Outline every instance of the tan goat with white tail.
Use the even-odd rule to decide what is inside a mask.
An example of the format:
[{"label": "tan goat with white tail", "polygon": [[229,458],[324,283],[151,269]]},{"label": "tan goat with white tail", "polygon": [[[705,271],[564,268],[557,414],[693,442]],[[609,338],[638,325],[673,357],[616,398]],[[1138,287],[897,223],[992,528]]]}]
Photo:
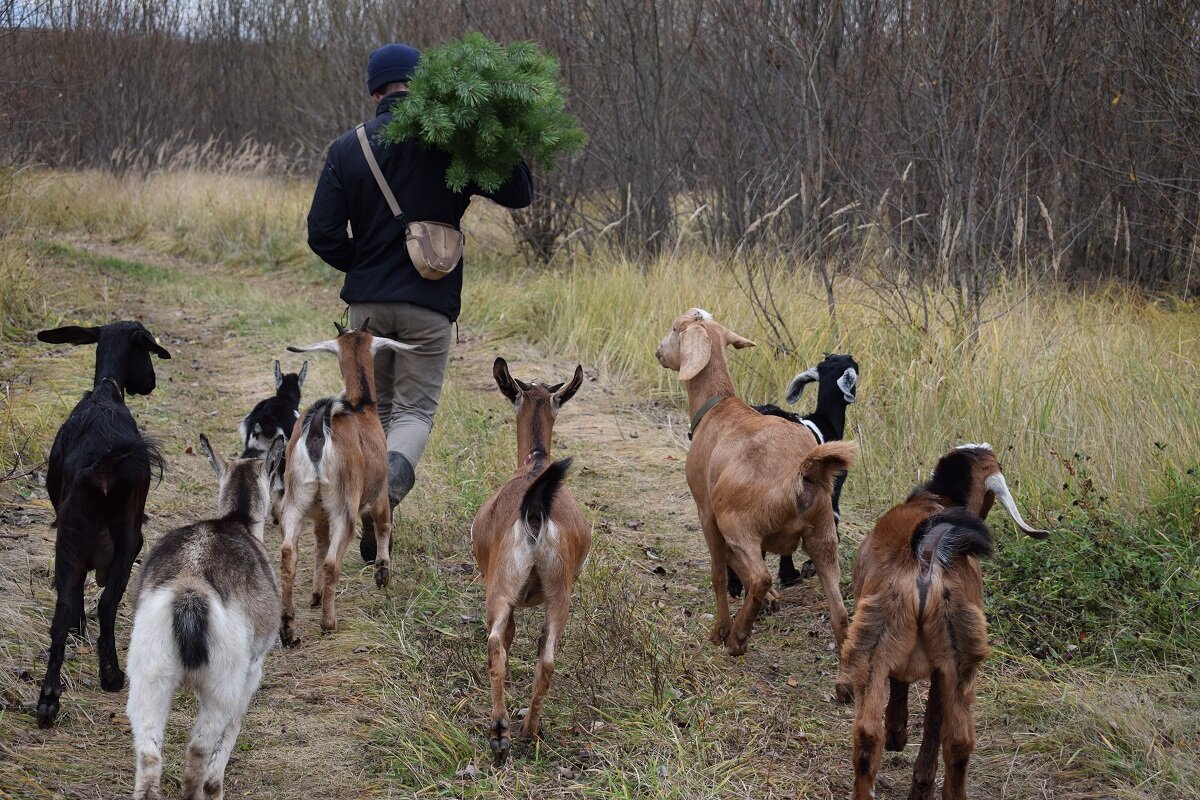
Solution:
[{"label": "tan goat with white tail", "polygon": [[370,513],[376,537],[375,582],[382,589],[390,580],[391,511],[387,493],[387,452],[384,432],[377,413],[373,358],[380,349],[412,350],[415,346],[368,334],[366,321],[358,330],[348,330],[337,324],[338,338],[303,347],[287,347],[291,352],[328,352],[337,356],[346,388],[341,394],[317,401],[304,413],[288,443],[281,517],[283,539],[280,572],[282,603],[280,638],[285,647],[295,645],[293,589],[296,571],[298,539],[305,519],[313,519],[316,541],[311,606],[322,608],[321,628],[325,633],[336,630],[335,597],[342,559],[361,515]]},{"label": "tan goat with white tail", "polygon": [[[832,497],[834,475],[848,468],[857,453],[856,443],[840,441],[817,445],[808,429],[775,416],[763,416],[736,396],[725,357],[725,347],[746,348],[755,344],[724,327],[703,309],[691,309],[675,320],[655,354],[661,365],[678,372],[688,391],[692,444],[687,456],[686,474],[710,553],[717,612],[711,638],[714,644],[727,644],[730,655],[742,655],[772,581],[763,559],[763,552],[792,553],[800,541],[813,563],[825,591],[837,645],[845,638],[848,615],[840,593],[840,572]],[[727,592],[727,565],[731,565],[746,587],[746,598],[736,620],[731,622]]]},{"label": "tan goat with white tail", "polygon": [[582,368],[578,366],[570,383],[545,386],[513,379],[503,358],[496,358],[493,373],[498,386],[516,409],[518,466],[512,478],[483,504],[472,523],[473,551],[486,585],[487,647],[493,704],[490,743],[497,767],[504,763],[512,746],[504,692],[508,654],[515,632],[515,608],[546,605],[546,615],[530,704],[522,729],[523,736],[538,736],[540,714],[554,669],[554,653],[568,619],[572,587],[587,559],[591,541],[589,526],[569,489],[561,483],[572,460],[550,461],[552,426],[561,407],[572,398],[582,383]]}]

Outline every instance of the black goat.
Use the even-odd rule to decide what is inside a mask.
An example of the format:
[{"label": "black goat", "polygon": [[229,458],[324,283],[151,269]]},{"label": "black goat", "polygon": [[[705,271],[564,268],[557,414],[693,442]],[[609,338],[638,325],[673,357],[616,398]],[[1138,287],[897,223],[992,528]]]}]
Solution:
[{"label": "black goat", "polygon": [[261,457],[269,450],[274,439],[281,434],[285,441],[289,439],[299,414],[298,410],[301,398],[301,390],[306,377],[308,362],[304,362],[299,372],[282,374],[280,363],[277,359],[274,364],[276,392],[274,396],[259,401],[240,424],[239,428],[243,450],[241,458]]},{"label": "black goat", "polygon": [[57,594],[48,664],[37,707],[38,726],[51,727],[60,707],[62,666],[69,627],[85,631],[84,584],[87,572],[94,569],[97,584],[104,588],[99,604],[98,656],[102,689],[113,692],[121,690],[125,677],[118,663],[115,640],[115,618],[134,561],[141,549],[145,505],[153,469],[162,475],[163,457],[153,442],[143,437],[124,402],[125,393],[149,395],[157,384],[150,353],[169,360],[171,354],[158,344],[148,330],[136,321],[123,321],[95,328],[71,326],[38,332],[39,341],[58,344],[98,344],[92,391],[86,392],[57,433],[50,454],[46,486],[57,517],[52,525],[57,528],[54,583]]},{"label": "black goat", "polygon": [[[301,390],[306,377],[308,362],[304,361],[299,373],[282,373],[279,360],[274,360],[276,392],[274,396],[259,401],[240,424],[239,429],[243,450],[241,458],[262,458],[269,451],[275,438],[282,436],[286,446],[299,415],[298,410],[301,398]],[[277,463],[270,482],[270,512],[273,521],[278,525],[284,486],[283,481],[286,459],[281,458]]]},{"label": "black goat", "polygon": [[[827,354],[818,365],[795,376],[789,384],[785,400],[790,404],[798,402],[806,385],[813,382],[818,382],[817,404],[814,412],[803,417],[772,404],[757,405],[753,408],[761,414],[778,416],[809,428],[819,444],[844,439],[846,407],[855,402],[858,379],[858,365],[850,354]],[[813,574],[812,562],[806,563],[802,570],[797,570],[790,554],[781,555],[778,576],[780,585],[787,586]],[[840,523],[839,498],[846,476],[841,472],[835,479],[832,501],[835,520]],[[731,567],[728,571],[728,591],[735,598],[741,595],[744,586]]]}]

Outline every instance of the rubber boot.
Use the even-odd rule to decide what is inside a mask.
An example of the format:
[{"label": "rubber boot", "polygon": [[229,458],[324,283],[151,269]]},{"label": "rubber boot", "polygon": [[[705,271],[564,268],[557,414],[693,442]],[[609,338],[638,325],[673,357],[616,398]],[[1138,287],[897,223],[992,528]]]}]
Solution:
[{"label": "rubber boot", "polygon": [[[415,482],[415,471],[412,465],[404,455],[398,452],[389,451],[387,455],[388,459],[388,489],[389,503],[393,509],[393,519],[395,509],[412,488]],[[366,564],[374,563],[378,553],[373,521],[369,513],[362,516],[362,533],[360,539],[360,554]],[[396,536],[394,528],[392,542]]]}]

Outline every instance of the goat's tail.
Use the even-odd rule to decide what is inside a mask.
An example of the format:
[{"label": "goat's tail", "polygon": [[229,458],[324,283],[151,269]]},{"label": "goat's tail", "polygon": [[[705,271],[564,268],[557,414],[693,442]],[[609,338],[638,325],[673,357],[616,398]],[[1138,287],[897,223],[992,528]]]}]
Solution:
[{"label": "goat's tail", "polygon": [[858,444],[852,441],[835,441],[813,447],[801,461],[797,477],[800,508],[809,508],[821,491],[832,496],[834,489],[834,477],[849,470],[858,453]]},{"label": "goat's tail", "polygon": [[166,464],[157,441],[149,437],[143,437],[138,440],[124,443],[112,448],[85,469],[84,474],[90,483],[106,495],[115,486],[121,484],[132,484],[156,475],[160,482]]},{"label": "goat's tail", "polygon": [[172,627],[182,664],[187,669],[196,669],[208,663],[209,600],[205,595],[189,587],[176,595],[172,602]]},{"label": "goat's tail", "polygon": [[331,424],[331,416],[336,412],[337,398],[323,398],[315,403],[306,413],[302,425],[302,429],[304,436],[305,449],[313,465],[319,465],[326,442],[330,432]]},{"label": "goat's tail", "polygon": [[919,597],[918,620],[923,613],[930,585],[937,573],[970,556],[982,558],[992,555],[993,545],[989,529],[979,517],[964,508],[951,508],[928,517],[914,532],[911,542],[912,553],[917,565],[917,582]]},{"label": "goat's tail", "polygon": [[535,478],[526,491],[521,501],[520,512],[521,518],[524,522],[527,535],[530,541],[536,541],[546,521],[550,518],[555,495],[572,463],[571,457],[554,462]]}]

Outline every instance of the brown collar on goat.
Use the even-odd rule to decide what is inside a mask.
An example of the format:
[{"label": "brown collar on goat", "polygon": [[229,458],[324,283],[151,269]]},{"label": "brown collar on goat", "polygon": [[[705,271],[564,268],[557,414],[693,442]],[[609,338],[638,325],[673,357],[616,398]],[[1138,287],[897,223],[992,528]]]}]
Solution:
[{"label": "brown collar on goat", "polygon": [[704,416],[713,408],[731,395],[719,394],[713,396],[708,399],[691,419],[688,439],[691,440]]}]

